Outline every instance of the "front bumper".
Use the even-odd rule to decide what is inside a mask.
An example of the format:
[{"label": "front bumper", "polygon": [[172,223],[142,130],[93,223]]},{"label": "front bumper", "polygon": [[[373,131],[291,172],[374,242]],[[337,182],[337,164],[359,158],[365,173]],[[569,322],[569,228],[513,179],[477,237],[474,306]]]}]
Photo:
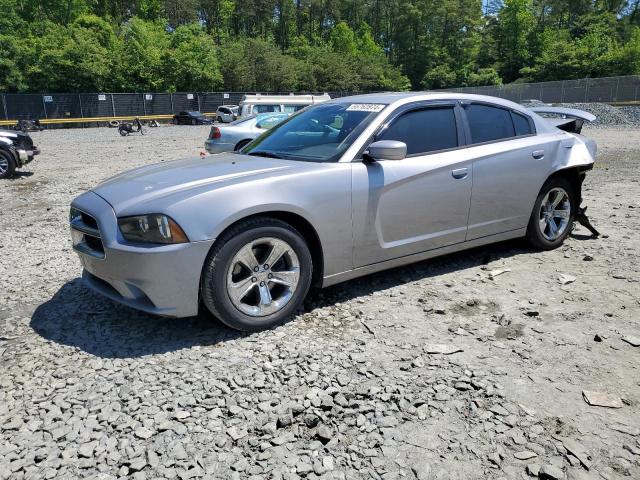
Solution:
[{"label": "front bumper", "polygon": [[226,143],[216,142],[210,139],[205,141],[205,148],[209,154],[213,154],[234,151],[235,144],[231,143]]},{"label": "front bumper", "polygon": [[26,164],[32,161],[36,155],[40,154],[40,150],[39,149],[34,147],[33,149],[29,150],[19,149],[17,150],[18,156],[20,163],[21,166]]},{"label": "front bumper", "polygon": [[181,244],[156,246],[142,246],[129,243],[123,239],[118,228],[115,212],[103,198],[92,192],[88,192],[74,199],[72,206],[95,219],[95,225],[71,224],[73,247],[78,254],[84,268],[83,283],[93,290],[115,301],[155,315],[178,317],[194,316],[198,313],[200,277],[203,265],[213,241],[193,242]]}]

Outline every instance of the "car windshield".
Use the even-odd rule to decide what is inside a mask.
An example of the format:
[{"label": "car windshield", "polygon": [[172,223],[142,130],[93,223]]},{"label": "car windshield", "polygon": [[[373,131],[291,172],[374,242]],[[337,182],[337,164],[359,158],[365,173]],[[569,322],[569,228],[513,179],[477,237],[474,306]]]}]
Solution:
[{"label": "car windshield", "polygon": [[326,162],[336,161],[353,142],[370,122],[385,106],[380,104],[325,103],[311,107],[298,113],[261,136],[247,146],[241,153],[257,156],[266,156],[305,161]]}]

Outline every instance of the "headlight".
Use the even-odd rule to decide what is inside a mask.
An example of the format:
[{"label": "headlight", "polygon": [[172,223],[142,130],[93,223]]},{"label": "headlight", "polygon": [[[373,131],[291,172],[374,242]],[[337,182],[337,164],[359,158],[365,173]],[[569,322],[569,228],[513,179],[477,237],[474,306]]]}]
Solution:
[{"label": "headlight", "polygon": [[151,214],[147,215],[126,217],[118,219],[118,224],[121,232],[124,238],[129,241],[139,243],[172,244],[181,243],[185,243],[189,241],[183,230],[170,217],[160,214]]},{"label": "headlight", "polygon": [[71,207],[70,209],[69,216],[69,222],[71,223],[75,220],[81,217],[81,213],[80,210],[76,209],[75,207]]}]

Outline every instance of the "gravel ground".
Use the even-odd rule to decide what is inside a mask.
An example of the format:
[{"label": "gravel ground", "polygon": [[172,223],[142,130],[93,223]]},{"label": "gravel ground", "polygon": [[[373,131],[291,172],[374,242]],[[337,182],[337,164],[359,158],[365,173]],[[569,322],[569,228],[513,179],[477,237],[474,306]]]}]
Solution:
[{"label": "gravel ground", "polygon": [[[161,127],[144,136],[119,137],[113,129],[43,131],[32,136],[44,153],[18,178],[0,183],[0,412],[0,478],[188,479],[193,478],[479,479],[539,477],[549,479],[640,478],[640,347],[636,346],[640,335],[639,186],[640,134],[632,129],[591,129],[584,132],[599,141],[600,159],[585,184],[585,201],[595,225],[606,235],[594,240],[580,226],[562,248],[551,252],[531,252],[519,242],[502,243],[374,275],[311,294],[304,313],[280,328],[252,335],[237,334],[209,318],[159,319],[117,305],[81,287],[79,262],[71,250],[67,222],[68,205],[74,196],[119,171],[145,164],[199,153],[207,127]],[[604,392],[615,409],[588,405],[584,392]]]},{"label": "gravel ground", "polygon": [[526,106],[540,106],[551,105],[557,107],[573,108],[586,111],[591,113],[597,117],[595,121],[589,125],[593,128],[605,128],[618,127],[631,129],[632,128],[640,128],[640,106],[627,106],[617,107],[604,103],[563,103],[545,104],[544,102],[532,100],[527,102],[521,102]]}]

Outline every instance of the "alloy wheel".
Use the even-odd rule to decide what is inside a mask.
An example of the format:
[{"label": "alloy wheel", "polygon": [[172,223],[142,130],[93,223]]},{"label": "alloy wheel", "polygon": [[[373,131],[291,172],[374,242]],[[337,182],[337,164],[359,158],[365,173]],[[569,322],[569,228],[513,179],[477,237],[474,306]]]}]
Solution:
[{"label": "alloy wheel", "polygon": [[231,261],[227,270],[226,285],[227,293],[233,305],[244,314],[254,317],[263,317],[280,311],[291,299],[297,288],[300,277],[300,263],[298,257],[292,247],[287,242],[277,238],[269,237],[264,237],[252,241],[240,248]]},{"label": "alloy wheel", "polygon": [[0,176],[4,175],[8,172],[9,168],[9,163],[7,159],[3,156],[0,156]]},{"label": "alloy wheel", "polygon": [[556,187],[547,192],[540,205],[539,220],[539,225],[540,231],[544,238],[549,241],[554,241],[561,237],[565,232],[569,225],[571,213],[571,202],[568,194],[562,187]]}]

